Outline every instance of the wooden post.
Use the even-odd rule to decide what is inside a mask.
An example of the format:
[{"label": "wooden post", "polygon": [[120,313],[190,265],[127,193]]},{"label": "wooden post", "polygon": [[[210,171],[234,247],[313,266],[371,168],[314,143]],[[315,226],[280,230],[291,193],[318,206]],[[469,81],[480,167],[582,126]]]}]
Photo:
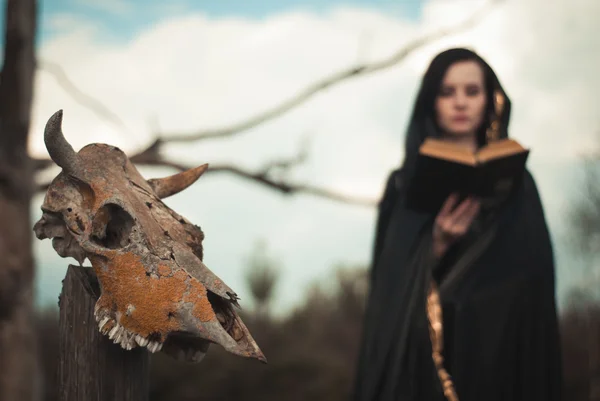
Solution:
[{"label": "wooden post", "polygon": [[148,401],[148,378],[149,356],[146,348],[139,348],[129,351],[125,350],[100,333],[93,313],[95,304],[100,295],[100,291],[96,277],[91,268],[70,265],[67,271],[59,301],[60,310],[58,383],[59,401]]}]

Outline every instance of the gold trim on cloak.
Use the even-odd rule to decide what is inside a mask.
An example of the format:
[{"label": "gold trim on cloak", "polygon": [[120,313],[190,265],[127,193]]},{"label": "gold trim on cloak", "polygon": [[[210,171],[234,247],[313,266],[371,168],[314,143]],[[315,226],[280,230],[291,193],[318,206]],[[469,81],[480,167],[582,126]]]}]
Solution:
[{"label": "gold trim on cloak", "polygon": [[494,93],[494,114],[491,119],[491,123],[486,132],[486,137],[488,143],[495,141],[499,139],[500,131],[500,121],[504,107],[505,100],[504,96],[500,90],[496,90]]},{"label": "gold trim on cloak", "polygon": [[459,401],[452,379],[444,366],[443,347],[443,328],[442,311],[437,284],[432,280],[429,288],[427,300],[427,312],[429,324],[429,329],[432,348],[432,356],[443,390],[444,394],[448,401]]}]

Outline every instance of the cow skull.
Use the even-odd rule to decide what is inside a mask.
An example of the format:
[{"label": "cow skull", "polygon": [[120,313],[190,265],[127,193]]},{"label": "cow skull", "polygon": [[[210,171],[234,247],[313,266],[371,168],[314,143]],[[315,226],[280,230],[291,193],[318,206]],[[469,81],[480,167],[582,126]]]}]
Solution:
[{"label": "cow skull", "polygon": [[86,258],[90,261],[100,284],[101,295],[96,304],[94,312],[100,331],[124,348],[145,347],[152,352],[162,351],[176,358],[191,361],[201,361],[211,343],[215,343],[234,354],[267,362],[263,354],[233,307],[238,306],[236,294],[203,264],[203,231],[162,203],[161,199],[182,191],[198,179],[209,168],[207,164],[165,178],[145,180],[121,149],[105,144],[89,144],[76,153],[62,133],[62,109],[48,119],[44,135],[45,144],[52,160],[63,169],[48,187],[42,207],[43,215],[33,228],[38,239],[52,238],[52,246],[61,257],[74,257],[81,265]]}]

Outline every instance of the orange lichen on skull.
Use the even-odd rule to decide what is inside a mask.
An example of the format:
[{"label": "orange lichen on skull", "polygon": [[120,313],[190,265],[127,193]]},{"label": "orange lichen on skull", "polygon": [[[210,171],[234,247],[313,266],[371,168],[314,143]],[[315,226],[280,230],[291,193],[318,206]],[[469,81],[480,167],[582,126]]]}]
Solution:
[{"label": "orange lichen on skull", "polygon": [[[114,252],[107,261],[93,257],[91,261],[102,287],[102,295],[98,302],[98,307],[112,312],[113,317],[120,315],[118,323],[131,332],[147,338],[152,334],[161,336],[159,341],[164,341],[170,332],[182,329],[182,323],[177,313],[183,302],[193,304],[192,315],[201,321],[208,321],[216,318],[213,310],[208,300],[206,288],[199,282],[182,269],[176,269],[171,277],[153,275],[149,274],[144,267],[139,256],[129,253]],[[170,266],[163,265],[158,266],[159,273],[173,270]],[[127,314],[128,305],[133,305],[131,314]]]},{"label": "orange lichen on skull", "polygon": [[172,274],[172,270],[169,266],[161,264],[161,265],[158,266],[158,275],[164,277],[169,276]]},{"label": "orange lichen on skull", "polygon": [[[184,302],[191,302],[194,306],[192,312],[192,314],[202,322],[207,322],[216,319],[215,313],[207,297],[207,290],[200,282],[195,279],[191,278],[190,281],[191,288],[188,294],[184,298]],[[179,272],[184,272],[180,270]]]},{"label": "orange lichen on skull", "polygon": [[90,185],[94,194],[94,203],[92,207],[93,210],[97,210],[101,207],[103,203],[113,195],[112,188],[107,185],[103,180],[98,183],[93,181]]}]

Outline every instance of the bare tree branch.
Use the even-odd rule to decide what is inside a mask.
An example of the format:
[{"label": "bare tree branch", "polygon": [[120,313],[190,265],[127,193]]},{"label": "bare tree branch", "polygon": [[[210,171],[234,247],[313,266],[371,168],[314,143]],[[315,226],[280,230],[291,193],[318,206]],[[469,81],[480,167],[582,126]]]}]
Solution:
[{"label": "bare tree branch", "polygon": [[319,197],[349,204],[371,207],[375,206],[377,201],[373,199],[342,194],[328,189],[308,185],[292,183],[279,180],[274,180],[261,173],[251,173],[235,166],[225,165],[208,168],[207,172],[228,172],[247,179],[264,184],[272,189],[277,190],[283,193],[288,194],[302,193],[309,194]]},{"label": "bare tree branch", "polygon": [[46,72],[53,76],[57,82],[76,102],[97,114],[99,117],[109,121],[118,127],[125,130],[126,126],[123,121],[119,118],[117,114],[113,112],[100,101],[80,90],[70,79],[62,67],[58,64],[46,61],[37,61],[37,68]]},{"label": "bare tree branch", "polygon": [[[239,166],[229,164],[211,165],[204,175],[211,173],[225,172],[266,186],[274,190],[287,194],[301,193],[310,194],[319,197],[351,204],[373,207],[377,200],[341,194],[334,191],[305,184],[292,183],[282,177],[285,173],[305,162],[308,156],[308,148],[306,140],[297,155],[290,158],[274,160],[267,163],[256,171],[252,172]],[[160,155],[160,148],[164,141],[160,139],[154,142],[144,151],[130,157],[131,161],[138,165],[147,165],[169,167],[182,171],[186,170],[192,167],[165,159]],[[272,177],[275,171],[283,175],[279,178]]]},{"label": "bare tree branch", "polygon": [[336,73],[309,86],[295,95],[271,109],[242,122],[228,127],[211,130],[205,130],[194,133],[170,134],[167,139],[170,143],[187,142],[215,138],[229,137],[240,133],[280,116],[303,103],[320,92],[353,78],[366,75],[395,66],[404,60],[413,52],[435,41],[451,34],[457,33],[474,25],[483,14],[492,6],[504,0],[490,0],[486,5],[482,7],[469,18],[458,25],[437,31],[413,40],[388,58],[374,63],[361,65],[343,70]]},{"label": "bare tree branch", "polygon": [[[366,63],[340,71],[313,84],[276,106],[247,120],[228,127],[191,133],[171,134],[162,140],[172,143],[188,142],[207,139],[229,137],[255,127],[282,115],[305,102],[320,92],[354,78],[374,73],[394,66],[399,64],[415,51],[441,38],[467,29],[472,26],[493,6],[504,0],[491,0],[483,6],[470,17],[461,23],[423,36],[412,41],[397,51],[391,57],[370,64]],[[59,65],[51,62],[40,62],[37,67],[53,75],[61,87],[68,93],[81,105],[92,110],[101,117],[109,120],[120,127],[125,129],[125,125],[117,116],[99,101],[81,91],[69,80],[67,75]]]},{"label": "bare tree branch", "polygon": [[[261,184],[269,188],[284,194],[290,194],[302,193],[340,202],[362,206],[373,207],[378,200],[352,196],[343,194],[327,189],[306,184],[294,183],[282,178],[273,178],[273,170],[288,171],[305,161],[306,155],[303,151],[294,157],[283,160],[276,160],[268,163],[254,172],[238,166],[230,164],[211,165],[204,175],[215,173],[229,173],[252,182]],[[129,158],[137,165],[169,167],[181,171],[194,167],[161,158],[159,151],[160,141],[157,141],[143,152]],[[38,186],[38,191],[46,191],[50,183],[44,183]],[[53,163],[42,159],[36,161],[36,164]]]},{"label": "bare tree branch", "polygon": [[[190,134],[177,134],[159,137],[148,147],[130,158],[132,162],[141,165],[166,166],[182,171],[190,167],[180,163],[168,160],[161,156],[161,147],[167,143],[189,142],[206,139],[230,137],[278,117],[305,102],[320,92],[353,78],[366,75],[392,67],[400,63],[415,51],[443,37],[466,29],[475,24],[482,15],[492,6],[504,0],[491,0],[469,18],[456,26],[440,30],[412,41],[397,51],[389,58],[373,63],[366,63],[336,73],[311,85],[277,106],[243,122],[219,129],[202,131]],[[221,165],[213,166],[205,173],[227,172],[257,182],[284,193],[288,194],[301,192],[342,202],[368,206],[377,204],[374,200],[343,195],[330,190],[307,185],[290,183],[281,178],[276,179],[272,177],[274,170],[287,171],[307,157],[305,153],[289,160],[272,161],[254,173],[235,165]],[[57,81],[79,104],[92,110],[102,117],[121,127],[126,127],[120,119],[99,101],[85,94],[72,83],[60,66],[54,63],[45,62],[38,64],[38,67],[53,75]],[[36,160],[35,166],[38,171],[46,168],[53,163],[48,160]],[[43,184],[39,189],[46,189],[48,184]]]},{"label": "bare tree branch", "polygon": [[45,170],[51,167],[55,164],[52,160],[48,159],[32,159],[32,161],[33,167],[36,172]]},{"label": "bare tree branch", "polygon": [[[218,173],[228,173],[265,186],[269,188],[285,194],[303,193],[340,202],[370,207],[375,205],[378,200],[341,194],[334,191],[305,184],[293,183],[284,179],[283,174],[305,162],[308,156],[306,141],[297,154],[291,158],[274,160],[267,163],[253,172],[238,166],[230,164],[213,165],[203,174]],[[130,157],[130,161],[138,165],[167,167],[182,171],[194,167],[162,158],[160,151],[163,141],[158,139],[143,151]],[[39,171],[55,164],[49,159],[36,159],[34,162]],[[46,182],[38,186],[38,191],[46,191],[50,183]],[[281,178],[272,177],[275,172],[283,173]]]}]

